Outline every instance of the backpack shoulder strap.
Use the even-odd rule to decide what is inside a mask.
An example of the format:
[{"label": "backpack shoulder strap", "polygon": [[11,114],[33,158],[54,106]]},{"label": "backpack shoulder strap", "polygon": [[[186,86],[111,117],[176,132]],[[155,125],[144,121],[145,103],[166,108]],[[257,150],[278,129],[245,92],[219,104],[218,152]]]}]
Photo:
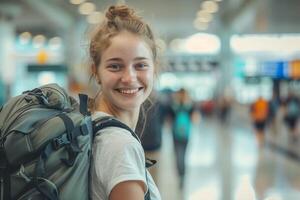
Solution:
[{"label": "backpack shoulder strap", "polygon": [[97,132],[105,128],[110,127],[116,127],[123,128],[129,131],[134,138],[138,140],[139,143],[140,141],[140,140],[134,131],[129,127],[125,124],[118,120],[112,117],[107,116],[93,121],[93,131],[94,137],[96,136]]},{"label": "backpack shoulder strap", "polygon": [[[129,127],[125,124],[118,120],[112,117],[107,116],[93,121],[93,133],[95,138],[97,132],[102,129],[109,127],[116,127],[123,128],[129,131],[135,139],[137,139],[140,144],[141,142],[140,140],[134,131]],[[146,169],[154,165],[156,162],[157,161],[153,160],[146,158],[145,168],[145,172],[146,180],[148,187],[149,188],[149,184],[148,177]],[[144,200],[151,200],[149,189],[148,190],[147,193],[145,195]]]},{"label": "backpack shoulder strap", "polygon": [[86,116],[86,115],[90,115],[89,111],[88,110],[88,96],[84,94],[80,94],[78,95],[79,97],[79,103],[80,101],[79,105],[79,109],[80,113]]}]

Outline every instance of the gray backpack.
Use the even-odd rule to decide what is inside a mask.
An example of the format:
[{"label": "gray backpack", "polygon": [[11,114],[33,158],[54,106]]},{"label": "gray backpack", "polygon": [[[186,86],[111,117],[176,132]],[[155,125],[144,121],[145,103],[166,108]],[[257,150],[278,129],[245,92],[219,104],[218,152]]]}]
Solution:
[{"label": "gray backpack", "polygon": [[[53,200],[89,200],[89,181],[90,155],[92,143],[95,136],[93,133],[97,133],[102,129],[113,126],[127,129],[139,141],[137,135],[127,126],[116,119],[109,117],[103,117],[92,122],[87,107],[88,96],[79,94],[80,104],[66,93],[64,89],[55,84],[50,84],[26,92],[9,100],[0,110],[0,200],[42,200],[46,199]],[[144,166],[149,167],[156,163],[148,158]],[[151,200],[149,190],[145,196],[145,200]],[[148,183],[148,178],[146,173],[146,178]]]},{"label": "gray backpack", "polygon": [[66,93],[64,89],[55,84],[49,84],[24,93],[11,99],[1,108],[0,119],[0,200],[36,200],[47,199],[54,200],[61,199],[84,200],[89,199],[89,177],[90,153],[92,138],[92,123],[90,114],[87,111],[87,95],[79,95],[80,101],[80,107],[75,100]]}]

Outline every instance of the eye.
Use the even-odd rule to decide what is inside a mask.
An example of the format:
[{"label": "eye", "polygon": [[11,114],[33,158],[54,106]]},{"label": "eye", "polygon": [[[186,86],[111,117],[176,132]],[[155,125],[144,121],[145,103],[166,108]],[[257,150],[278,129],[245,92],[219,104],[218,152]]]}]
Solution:
[{"label": "eye", "polygon": [[110,64],[106,67],[110,70],[113,71],[119,71],[121,68],[122,67],[121,64],[115,63],[111,63],[113,64]]},{"label": "eye", "polygon": [[142,63],[144,62],[135,64],[135,68],[138,70],[144,70],[148,68],[150,66],[146,63]]}]

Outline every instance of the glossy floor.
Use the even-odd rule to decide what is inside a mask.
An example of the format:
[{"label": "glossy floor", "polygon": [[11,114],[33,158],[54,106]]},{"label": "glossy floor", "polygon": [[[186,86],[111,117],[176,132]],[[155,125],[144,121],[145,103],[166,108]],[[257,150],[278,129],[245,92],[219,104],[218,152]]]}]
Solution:
[{"label": "glossy floor", "polygon": [[165,127],[163,134],[163,145],[161,151],[161,157],[158,169],[158,185],[164,200],[300,200],[300,143],[291,142],[288,137],[288,133],[283,123],[279,121],[277,127],[272,130],[268,129],[266,135],[267,138],[264,146],[259,148],[250,122],[246,108],[240,108],[232,111],[229,123],[221,124],[216,118],[202,118],[198,126],[195,126],[191,139],[188,146],[186,162],[187,171],[183,189],[179,189],[178,179],[176,172],[173,145],[169,128]]}]

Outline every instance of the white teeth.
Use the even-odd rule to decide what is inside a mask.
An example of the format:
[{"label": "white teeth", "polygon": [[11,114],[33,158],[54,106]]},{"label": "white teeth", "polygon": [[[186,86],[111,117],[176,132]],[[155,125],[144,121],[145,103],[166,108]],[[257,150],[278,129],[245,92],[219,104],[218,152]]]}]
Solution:
[{"label": "white teeth", "polygon": [[136,89],[120,89],[119,91],[124,94],[133,94],[137,92],[138,92],[138,88]]}]

